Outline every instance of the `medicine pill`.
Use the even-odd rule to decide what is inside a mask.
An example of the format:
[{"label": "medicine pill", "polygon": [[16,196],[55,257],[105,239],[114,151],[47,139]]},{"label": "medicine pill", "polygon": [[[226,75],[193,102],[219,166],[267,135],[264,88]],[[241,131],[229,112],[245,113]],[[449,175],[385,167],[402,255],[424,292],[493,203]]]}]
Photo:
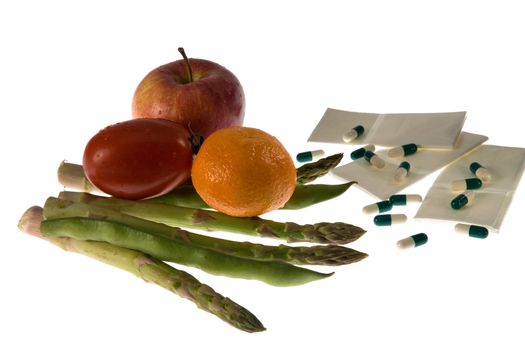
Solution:
[{"label": "medicine pill", "polygon": [[404,181],[408,174],[411,166],[410,167],[410,163],[403,161],[396,170],[395,174],[394,175],[394,181],[399,183],[400,182]]},{"label": "medicine pill", "polygon": [[428,241],[428,236],[424,233],[419,233],[417,234],[416,234],[398,241],[397,243],[397,247],[402,250],[417,247],[426,244]]},{"label": "medicine pill", "polygon": [[385,167],[385,161],[376,155],[374,152],[370,151],[366,151],[364,155],[364,158],[373,166],[378,169],[381,169]]},{"label": "medicine pill", "polygon": [[451,184],[452,191],[463,191],[467,190],[478,189],[482,187],[482,182],[480,179],[476,178],[468,178],[468,179],[453,181]]},{"label": "medicine pill", "polygon": [[350,154],[350,156],[352,160],[356,160],[361,158],[365,156],[366,151],[371,151],[371,152],[375,151],[375,146],[373,145],[367,145],[358,149],[357,149]]},{"label": "medicine pill", "polygon": [[422,202],[422,198],[420,195],[414,194],[407,194],[409,195],[402,194],[399,194],[395,195],[391,195],[389,199],[391,203],[392,201],[392,205],[397,206],[403,206],[407,204],[408,203],[418,203]]},{"label": "medicine pill", "polygon": [[296,156],[296,160],[303,163],[306,162],[316,161],[325,155],[325,152],[322,150],[313,150],[315,151],[310,151],[298,153]]},{"label": "medicine pill", "polygon": [[457,232],[462,234],[466,234],[470,237],[484,239],[488,237],[488,229],[484,227],[475,225],[471,225],[458,223],[455,226],[456,233]]},{"label": "medicine pill", "polygon": [[460,209],[467,205],[470,201],[471,202],[474,196],[474,192],[472,191],[465,191],[465,192],[461,194],[454,198],[451,202],[451,207],[456,210]]},{"label": "medicine pill", "polygon": [[478,162],[474,162],[470,164],[469,168],[471,172],[484,182],[490,182],[492,178],[492,176],[488,170],[479,163]]},{"label": "medicine pill", "polygon": [[409,143],[411,144],[407,144],[397,147],[393,148],[388,151],[388,156],[393,158],[397,158],[410,155],[416,153],[418,149],[417,145],[413,143]]},{"label": "medicine pill", "polygon": [[377,226],[390,226],[390,225],[403,223],[407,221],[407,219],[406,215],[402,214],[383,214],[379,215],[374,216],[374,224]]},{"label": "medicine pill", "polygon": [[392,204],[390,200],[386,200],[384,201],[383,201],[368,205],[364,207],[363,208],[363,213],[367,214],[380,213],[386,212],[391,210],[392,208]]},{"label": "medicine pill", "polygon": [[365,130],[363,126],[362,125],[358,125],[343,135],[343,140],[345,143],[349,143],[351,142],[363,134]]}]

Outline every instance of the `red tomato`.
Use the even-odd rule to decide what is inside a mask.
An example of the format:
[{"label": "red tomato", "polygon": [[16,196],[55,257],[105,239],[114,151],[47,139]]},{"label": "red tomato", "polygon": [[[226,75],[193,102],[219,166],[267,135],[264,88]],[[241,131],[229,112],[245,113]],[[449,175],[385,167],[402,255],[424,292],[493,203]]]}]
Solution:
[{"label": "red tomato", "polygon": [[116,197],[130,199],[140,199],[158,196],[170,191],[190,177],[193,154],[192,153],[191,135],[187,128],[170,120],[145,118],[129,120],[109,126],[100,131],[88,142],[83,155],[83,165],[86,176],[94,185],[106,193]]}]

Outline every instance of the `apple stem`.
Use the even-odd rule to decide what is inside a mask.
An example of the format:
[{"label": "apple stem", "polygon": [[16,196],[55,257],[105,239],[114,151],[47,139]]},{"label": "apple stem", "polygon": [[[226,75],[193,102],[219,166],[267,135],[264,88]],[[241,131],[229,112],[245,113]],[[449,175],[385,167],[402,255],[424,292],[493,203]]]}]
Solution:
[{"label": "apple stem", "polygon": [[183,48],[179,46],[178,51],[180,52],[184,59],[185,60],[188,72],[189,79],[189,83],[193,82],[193,75],[191,66],[188,58]]}]

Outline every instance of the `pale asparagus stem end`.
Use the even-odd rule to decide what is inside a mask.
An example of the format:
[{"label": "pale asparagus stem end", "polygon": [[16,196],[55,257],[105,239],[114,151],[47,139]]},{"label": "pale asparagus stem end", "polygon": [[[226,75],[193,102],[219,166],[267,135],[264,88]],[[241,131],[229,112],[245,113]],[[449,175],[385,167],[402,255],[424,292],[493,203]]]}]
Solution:
[{"label": "pale asparagus stem end", "polygon": [[95,194],[105,194],[91,183],[86,177],[82,166],[77,164],[70,163],[63,161],[59,166],[57,173],[58,180],[61,185],[67,188]]},{"label": "pale asparagus stem end", "polygon": [[18,226],[19,230],[34,236],[41,237],[40,228],[40,224],[43,218],[43,208],[38,206],[33,206],[26,210],[19,221]]}]

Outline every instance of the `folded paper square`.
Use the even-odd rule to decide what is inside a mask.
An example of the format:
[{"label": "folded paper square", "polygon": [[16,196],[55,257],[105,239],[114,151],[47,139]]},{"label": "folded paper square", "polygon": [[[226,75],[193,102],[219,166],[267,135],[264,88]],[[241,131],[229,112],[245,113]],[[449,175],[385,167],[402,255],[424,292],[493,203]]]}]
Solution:
[{"label": "folded paper square", "polygon": [[[359,159],[333,169],[331,173],[336,177],[345,181],[357,181],[356,186],[360,187],[380,199],[385,199],[447,165],[483,143],[489,138],[485,136],[463,132],[458,139],[456,148],[449,150],[435,150],[421,149],[416,153],[401,159],[388,157],[388,149],[384,149],[376,152],[376,155],[385,161],[385,166],[381,169],[377,169],[372,166],[363,158]],[[402,161],[408,161],[410,164],[410,172],[402,182],[398,182],[394,179],[396,171]]]},{"label": "folded paper square", "polygon": [[[483,226],[497,232],[500,228],[504,218],[523,173],[525,166],[525,148],[506,147],[491,145],[483,145],[457,160],[445,169],[439,176],[429,190],[415,217],[423,219],[435,219],[466,223]],[[469,168],[474,161],[484,166],[491,174],[490,182],[484,182],[481,188],[473,190],[473,198],[471,203],[458,210],[451,208],[451,200],[459,194],[451,191],[451,182],[475,176]]]},{"label": "folded paper square", "polygon": [[[352,112],[328,108],[308,139],[309,142],[331,143],[342,144],[348,143],[355,144],[372,144],[380,146],[392,147],[410,143],[414,143],[421,147],[430,148],[449,149],[454,148],[465,121],[466,112],[426,113],[382,114]],[[358,125],[364,126],[364,133],[351,142],[344,142],[345,135]]]}]

